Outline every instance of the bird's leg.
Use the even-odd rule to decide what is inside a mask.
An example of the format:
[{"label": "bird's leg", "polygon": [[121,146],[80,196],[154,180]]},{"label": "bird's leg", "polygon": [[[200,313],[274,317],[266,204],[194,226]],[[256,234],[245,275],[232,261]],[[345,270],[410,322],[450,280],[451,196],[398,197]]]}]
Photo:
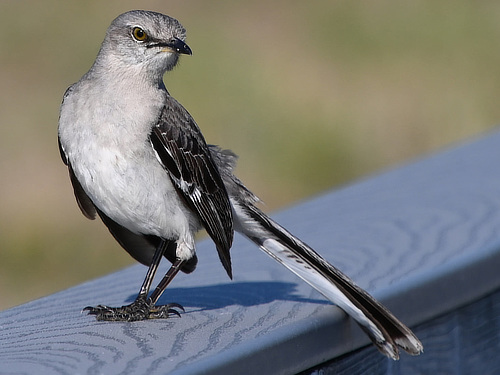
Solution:
[{"label": "bird's leg", "polygon": [[180,316],[180,314],[176,309],[184,310],[181,305],[174,303],[161,306],[155,306],[155,304],[162,293],[173,278],[178,272],[183,262],[179,259],[174,263],[153,293],[150,298],[147,297],[156,272],[163,255],[171,242],[162,240],[156,250],[139,293],[137,297],[133,303],[120,307],[111,307],[103,305],[99,305],[95,307],[87,307],[83,309],[91,315],[95,315],[97,320],[110,321],[135,321],[151,319],[167,318],[172,315]]},{"label": "bird's leg", "polygon": [[184,261],[178,258],[176,260],[160,282],[153,292],[150,297],[150,301],[154,304],[157,302],[163,292],[180,270],[184,262]]}]

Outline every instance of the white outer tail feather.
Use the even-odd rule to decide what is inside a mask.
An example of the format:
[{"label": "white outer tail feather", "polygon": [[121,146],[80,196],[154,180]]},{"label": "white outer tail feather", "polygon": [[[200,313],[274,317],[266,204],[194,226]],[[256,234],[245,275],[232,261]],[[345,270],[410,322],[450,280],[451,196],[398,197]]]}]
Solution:
[{"label": "white outer tail feather", "polygon": [[362,311],[353,304],[337,287],[327,280],[313,268],[305,267],[303,263],[298,263],[291,254],[290,250],[274,239],[266,239],[261,247],[262,250],[275,259],[303,280],[310,285],[343,310],[360,324],[371,330],[380,342],[384,341],[383,335],[377,327],[364,315]]},{"label": "white outer tail feather", "polygon": [[384,307],[363,290],[358,287],[346,276],[325,260],[311,248],[268,217],[253,205],[232,199],[235,218],[236,229],[258,245],[263,251],[317,290],[353,318],[368,335],[372,341],[382,353],[395,360],[399,359],[398,345],[412,355],[419,355],[423,350],[423,346],[415,335]]}]

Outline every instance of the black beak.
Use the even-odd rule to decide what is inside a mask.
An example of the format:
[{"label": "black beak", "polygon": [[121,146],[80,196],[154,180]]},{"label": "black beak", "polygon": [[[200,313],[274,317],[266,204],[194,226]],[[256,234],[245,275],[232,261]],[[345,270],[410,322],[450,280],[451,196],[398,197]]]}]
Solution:
[{"label": "black beak", "polygon": [[179,39],[175,38],[172,42],[168,43],[168,47],[180,54],[192,55],[192,51],[188,45],[186,43]]},{"label": "black beak", "polygon": [[146,48],[162,48],[162,52],[169,51],[173,51],[179,54],[181,54],[192,55],[192,51],[188,45],[180,39],[174,38],[171,41],[167,42],[163,42],[151,43],[147,45],[146,44]]}]

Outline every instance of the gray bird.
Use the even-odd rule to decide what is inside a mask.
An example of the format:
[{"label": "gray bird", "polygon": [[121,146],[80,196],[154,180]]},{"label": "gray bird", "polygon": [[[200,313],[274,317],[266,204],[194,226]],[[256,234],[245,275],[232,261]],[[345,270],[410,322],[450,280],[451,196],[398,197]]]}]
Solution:
[{"label": "gray bird", "polygon": [[[163,81],[164,72],[174,69],[180,54],[191,55],[191,50],[185,42],[186,31],[177,20],[162,14],[146,11],[130,11],[119,16],[111,23],[94,64],[86,74],[66,91],[60,111],[58,134],[61,156],[68,169],[78,206],[87,218],[94,219],[98,215],[121,246],[135,259],[149,268],[137,298],[132,304],[120,307],[96,306],[85,309],[99,320],[132,321],[179,315],[182,306],[174,303],[158,306],[156,302],[169,283],[179,271],[190,273],[197,267],[194,235],[203,227],[215,243],[220,260],[228,275],[232,277],[230,254],[234,229],[242,233],[268,254],[317,290],[352,317],[368,335],[381,352],[394,359],[399,359],[399,347],[413,355],[421,354],[423,346],[415,335],[382,305],[307,245],[271,219],[255,206],[258,200],[232,173],[237,157],[229,151],[207,144],[199,128],[187,110],[168,93]],[[148,296],[155,273],[163,256],[173,264],[155,290]]]}]

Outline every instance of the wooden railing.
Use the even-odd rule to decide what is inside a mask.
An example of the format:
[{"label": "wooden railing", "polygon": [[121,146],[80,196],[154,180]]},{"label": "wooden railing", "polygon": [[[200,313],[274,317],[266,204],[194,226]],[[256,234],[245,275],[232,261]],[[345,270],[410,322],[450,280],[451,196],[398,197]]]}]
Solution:
[{"label": "wooden railing", "polygon": [[482,138],[315,198],[274,215],[278,221],[309,244],[385,304],[404,322],[412,327],[424,344],[424,353],[416,358],[404,354],[398,363],[379,355],[359,328],[338,309],[250,243],[238,236],[232,249],[234,281],[228,280],[210,240],[198,243],[199,267],[192,275],[179,275],[159,302],[178,302],[187,309],[181,318],[131,323],[102,323],[80,312],[84,306],[98,304],[121,305],[134,299],[145,273],[145,267],[138,265],[0,313],[0,373],[61,374],[268,374],[314,373],[320,367],[327,373],[388,373],[392,374],[437,373],[490,374],[500,372],[500,160],[500,131]]}]

